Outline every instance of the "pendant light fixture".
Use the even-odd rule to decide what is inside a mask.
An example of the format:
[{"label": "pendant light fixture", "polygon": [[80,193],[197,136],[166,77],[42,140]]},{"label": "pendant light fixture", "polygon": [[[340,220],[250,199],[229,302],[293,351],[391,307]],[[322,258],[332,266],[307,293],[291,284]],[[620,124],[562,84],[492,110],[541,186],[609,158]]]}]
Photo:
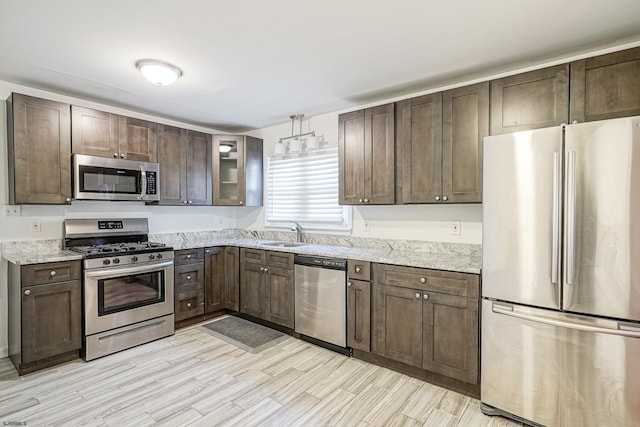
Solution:
[{"label": "pendant light fixture", "polygon": [[[313,131],[302,133],[302,122],[305,114],[294,114],[290,116],[292,129],[291,136],[279,138],[279,139],[275,146],[274,153],[277,154],[285,154],[287,150],[286,143],[288,146],[290,153],[297,153],[303,151],[302,143],[304,137],[310,137],[314,138],[314,148],[317,148],[317,141],[315,131]],[[299,134],[294,134],[295,120],[299,121]]]},{"label": "pendant light fixture", "polygon": [[162,61],[150,59],[144,59],[136,62],[136,67],[146,79],[155,84],[160,86],[167,85],[174,83],[178,78],[182,76],[182,70],[174,65]]}]

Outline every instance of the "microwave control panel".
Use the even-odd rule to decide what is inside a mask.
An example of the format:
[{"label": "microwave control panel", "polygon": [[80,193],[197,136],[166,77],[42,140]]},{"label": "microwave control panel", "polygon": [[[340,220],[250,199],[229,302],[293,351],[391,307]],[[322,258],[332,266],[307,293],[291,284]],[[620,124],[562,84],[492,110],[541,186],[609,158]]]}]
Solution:
[{"label": "microwave control panel", "polygon": [[153,194],[153,195],[157,194],[156,176],[156,172],[148,171],[146,173],[147,182],[147,186],[146,193],[149,194]]}]

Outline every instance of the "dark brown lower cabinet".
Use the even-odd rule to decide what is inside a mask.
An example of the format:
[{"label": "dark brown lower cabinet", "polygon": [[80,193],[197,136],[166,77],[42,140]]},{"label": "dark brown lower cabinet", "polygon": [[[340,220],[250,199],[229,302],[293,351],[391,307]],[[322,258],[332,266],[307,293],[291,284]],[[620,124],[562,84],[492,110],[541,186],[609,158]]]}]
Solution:
[{"label": "dark brown lower cabinet", "polygon": [[195,249],[181,250],[175,252],[174,281],[174,305],[175,321],[178,322],[193,317],[204,314],[205,306],[205,294],[204,290],[205,278],[204,250],[200,248]]},{"label": "dark brown lower cabinet", "polygon": [[82,308],[80,270],[80,261],[64,262],[21,266],[9,263],[8,311],[9,315],[9,356],[21,375],[79,357],[79,351],[82,346]]},{"label": "dark brown lower cabinet", "polygon": [[356,349],[369,352],[371,347],[370,339],[371,333],[371,283],[367,281],[355,280],[349,279],[347,283],[347,346]]},{"label": "dark brown lower cabinet", "polygon": [[438,271],[407,267],[376,264],[374,270],[372,317],[372,352],[380,356],[469,384],[478,384],[479,350],[479,277],[476,275]]},{"label": "dark brown lower cabinet", "polygon": [[224,251],[224,247],[211,247],[205,249],[205,306],[204,313],[210,313],[221,310],[225,307],[225,284]]},{"label": "dark brown lower cabinet", "polygon": [[280,252],[272,252],[255,249],[241,248],[240,253],[241,262],[240,277],[240,312],[289,328],[294,329],[294,285],[293,254]]},{"label": "dark brown lower cabinet", "polygon": [[234,311],[240,311],[240,295],[239,268],[240,250],[236,247],[226,247],[224,250],[224,292],[224,308]]}]

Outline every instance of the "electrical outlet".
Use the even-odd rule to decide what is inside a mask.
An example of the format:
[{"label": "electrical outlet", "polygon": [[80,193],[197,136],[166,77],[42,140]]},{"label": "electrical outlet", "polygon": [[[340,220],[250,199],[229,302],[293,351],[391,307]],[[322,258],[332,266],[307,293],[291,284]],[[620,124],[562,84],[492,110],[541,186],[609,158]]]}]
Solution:
[{"label": "electrical outlet", "polygon": [[371,230],[370,222],[366,220],[363,223],[363,231],[366,232],[370,232]]},{"label": "electrical outlet", "polygon": [[20,216],[21,214],[21,206],[17,205],[6,205],[5,208],[5,215],[8,216]]},{"label": "electrical outlet", "polygon": [[450,221],[450,234],[453,235],[461,235],[461,222],[459,221]]},{"label": "electrical outlet", "polygon": [[41,232],[41,221],[39,220],[33,220],[31,223],[31,230],[34,232]]}]

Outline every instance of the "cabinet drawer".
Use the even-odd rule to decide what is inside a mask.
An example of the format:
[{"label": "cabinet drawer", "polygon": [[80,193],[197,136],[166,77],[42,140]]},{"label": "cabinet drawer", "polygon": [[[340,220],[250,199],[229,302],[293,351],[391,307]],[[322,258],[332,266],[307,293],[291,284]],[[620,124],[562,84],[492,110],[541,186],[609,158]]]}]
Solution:
[{"label": "cabinet drawer", "polygon": [[204,248],[196,248],[198,249],[182,250],[176,251],[175,254],[174,264],[177,265],[187,264],[201,262],[204,260]]},{"label": "cabinet drawer", "polygon": [[201,290],[196,291],[184,292],[176,294],[175,301],[175,321],[178,321],[193,317],[204,313],[204,292]]},{"label": "cabinet drawer", "polygon": [[352,279],[368,281],[370,280],[371,263],[367,261],[348,260],[348,278]]},{"label": "cabinet drawer", "polygon": [[241,261],[244,262],[256,263],[265,264],[266,260],[266,255],[264,250],[257,249],[241,248]]},{"label": "cabinet drawer", "polygon": [[37,264],[23,266],[21,270],[21,279],[22,287],[34,285],[45,284],[67,281],[80,279],[81,275],[81,265],[80,261],[70,261],[66,262],[61,262]]},{"label": "cabinet drawer", "polygon": [[479,275],[451,272],[411,267],[399,266],[380,264],[374,264],[374,279],[376,283],[422,290],[432,291],[447,294],[475,298],[479,298]]},{"label": "cabinet drawer", "polygon": [[290,253],[278,252],[274,252],[266,251],[266,262],[269,266],[286,268],[287,269],[293,269],[294,265],[294,254]]},{"label": "cabinet drawer", "polygon": [[203,288],[205,278],[204,263],[199,264],[192,264],[176,266],[174,269],[175,287],[175,293],[178,293],[195,290]]}]

